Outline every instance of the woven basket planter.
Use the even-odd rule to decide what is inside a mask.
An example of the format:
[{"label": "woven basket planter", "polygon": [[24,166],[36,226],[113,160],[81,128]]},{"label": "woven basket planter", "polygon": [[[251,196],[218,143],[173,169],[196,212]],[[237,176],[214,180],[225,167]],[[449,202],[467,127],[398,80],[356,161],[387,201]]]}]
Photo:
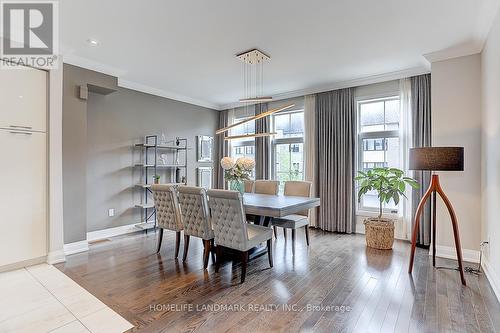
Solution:
[{"label": "woven basket planter", "polygon": [[367,246],[372,248],[386,250],[392,249],[394,241],[394,221],[390,219],[384,218],[375,218],[368,218],[364,220],[366,242]]}]

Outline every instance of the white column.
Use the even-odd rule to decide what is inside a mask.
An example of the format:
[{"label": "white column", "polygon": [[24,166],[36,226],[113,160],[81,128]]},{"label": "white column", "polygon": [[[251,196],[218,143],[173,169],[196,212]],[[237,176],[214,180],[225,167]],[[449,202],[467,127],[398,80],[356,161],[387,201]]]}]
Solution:
[{"label": "white column", "polygon": [[59,68],[49,71],[49,225],[48,242],[49,246],[48,250],[47,261],[49,264],[53,264],[66,261],[63,248],[64,244],[63,223],[62,159],[62,107],[63,85],[63,66],[62,57],[59,55]]}]

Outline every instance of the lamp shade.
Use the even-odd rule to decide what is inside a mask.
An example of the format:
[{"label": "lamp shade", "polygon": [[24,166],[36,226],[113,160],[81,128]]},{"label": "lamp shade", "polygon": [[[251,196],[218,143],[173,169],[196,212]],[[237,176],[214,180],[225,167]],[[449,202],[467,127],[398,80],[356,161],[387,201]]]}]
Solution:
[{"label": "lamp shade", "polygon": [[464,147],[425,147],[423,148],[411,148],[409,152],[409,170],[451,171],[464,171]]}]

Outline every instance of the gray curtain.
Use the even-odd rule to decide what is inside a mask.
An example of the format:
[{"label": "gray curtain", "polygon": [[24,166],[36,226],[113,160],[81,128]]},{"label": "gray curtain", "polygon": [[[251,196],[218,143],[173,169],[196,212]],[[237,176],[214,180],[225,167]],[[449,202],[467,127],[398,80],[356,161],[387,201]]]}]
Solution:
[{"label": "gray curtain", "polygon": [[[427,147],[431,145],[431,73],[410,78],[411,82],[411,88],[412,138],[411,147]],[[429,246],[431,241],[431,200],[428,200],[424,208],[417,237],[417,243],[422,246]],[[412,216],[412,225],[414,222],[416,209],[422,197],[429,186],[431,175],[430,171],[414,171],[413,177],[419,182],[420,188],[412,191],[412,205],[413,209]]]},{"label": "gray curtain", "polygon": [[322,93],[316,95],[316,129],[317,163],[317,192],[321,199],[318,216],[317,226],[321,229],[334,232],[355,233],[354,190],[356,119],[356,112],[354,96],[354,88],[349,88]]},{"label": "gray curtain", "polygon": [[[229,145],[227,140],[224,140],[225,133],[223,133],[215,136],[215,153],[214,184],[214,188],[219,189],[226,189],[226,183],[224,180],[224,173],[220,165],[220,160],[224,157],[229,155]],[[229,125],[229,113],[228,109],[223,111],[219,111],[218,116],[218,128],[222,128]]]},{"label": "gray curtain", "polygon": [[[256,165],[255,167],[256,179],[270,179],[270,139],[267,135],[266,137],[259,137],[255,138],[255,161]],[[255,128],[256,133],[264,133],[270,131],[270,117],[265,117],[257,120],[256,119]],[[266,103],[255,104],[255,115],[268,111],[268,104]]]}]

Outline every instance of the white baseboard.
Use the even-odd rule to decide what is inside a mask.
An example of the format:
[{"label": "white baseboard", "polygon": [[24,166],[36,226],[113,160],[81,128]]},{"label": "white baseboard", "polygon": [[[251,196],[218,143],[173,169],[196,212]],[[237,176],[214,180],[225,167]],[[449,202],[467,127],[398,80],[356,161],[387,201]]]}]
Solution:
[{"label": "white baseboard", "polygon": [[500,301],[500,275],[498,275],[488,260],[488,259],[483,256],[482,263],[482,267],[485,274],[498,300]]},{"label": "white baseboard", "polygon": [[134,226],[138,223],[127,225],[117,227],[100,230],[89,232],[87,234],[87,241],[90,242],[107,238],[126,234],[140,231],[139,229]]},{"label": "white baseboard", "polygon": [[135,227],[136,224],[127,225],[100,230],[89,232],[87,234],[87,239],[85,240],[72,243],[64,244],[64,253],[62,253],[62,261],[55,260],[48,263],[53,264],[59,262],[65,261],[64,255],[69,255],[84,252],[89,250],[89,242],[95,241],[117,236],[140,231],[139,229]]},{"label": "white baseboard", "polygon": [[46,262],[49,264],[53,265],[59,263],[65,262],[66,261],[65,254],[63,249],[61,249],[56,251],[50,252],[48,253]]},{"label": "white baseboard", "polygon": [[65,255],[69,255],[84,252],[89,250],[88,241],[86,240],[82,240],[84,241],[73,242],[75,243],[64,244],[64,253]]},{"label": "white baseboard", "polygon": [[31,266],[44,263],[48,260],[46,256],[41,256],[43,257],[39,257],[18,262],[6,265],[0,266],[0,273],[10,271],[17,270],[22,268]]},{"label": "white baseboard", "polygon": [[[456,250],[455,247],[441,246],[436,246],[436,256],[439,257],[449,259],[457,260]],[[462,249],[463,261],[474,263],[479,263],[480,252],[476,250]],[[429,251],[429,255],[432,255],[432,243]]]}]

